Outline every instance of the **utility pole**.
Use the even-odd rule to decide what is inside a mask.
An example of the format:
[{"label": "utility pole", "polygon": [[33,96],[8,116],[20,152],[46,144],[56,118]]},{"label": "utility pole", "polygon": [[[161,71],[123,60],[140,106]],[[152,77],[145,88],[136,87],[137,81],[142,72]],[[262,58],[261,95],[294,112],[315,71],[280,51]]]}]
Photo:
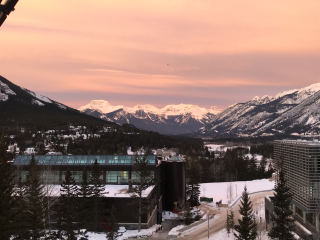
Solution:
[{"label": "utility pole", "polygon": [[209,238],[209,210],[207,210],[207,214],[208,224],[208,240]]}]

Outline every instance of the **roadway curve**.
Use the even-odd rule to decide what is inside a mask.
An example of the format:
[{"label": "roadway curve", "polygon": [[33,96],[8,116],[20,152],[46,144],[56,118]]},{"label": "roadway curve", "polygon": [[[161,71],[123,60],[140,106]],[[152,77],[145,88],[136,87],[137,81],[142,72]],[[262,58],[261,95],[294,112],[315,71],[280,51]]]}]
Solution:
[{"label": "roadway curve", "polygon": [[[201,205],[200,208],[206,212],[209,208],[209,213],[210,215],[215,214],[215,216],[219,216],[219,219],[211,223],[209,227],[210,231],[210,237],[215,234],[221,230],[225,227],[226,221],[227,209],[221,209],[219,210],[214,208],[207,205]],[[180,239],[187,240],[204,240],[208,239],[207,227],[205,224],[204,226],[200,228],[186,236],[182,237],[178,238]],[[258,193],[251,195],[250,196],[250,200],[252,201],[253,205],[260,203],[263,201],[265,196],[273,195],[273,191],[268,192]],[[239,219],[241,215],[240,216],[239,209],[240,201],[238,201],[232,208],[234,212],[235,218],[235,223],[238,224],[237,218],[238,219]]]}]

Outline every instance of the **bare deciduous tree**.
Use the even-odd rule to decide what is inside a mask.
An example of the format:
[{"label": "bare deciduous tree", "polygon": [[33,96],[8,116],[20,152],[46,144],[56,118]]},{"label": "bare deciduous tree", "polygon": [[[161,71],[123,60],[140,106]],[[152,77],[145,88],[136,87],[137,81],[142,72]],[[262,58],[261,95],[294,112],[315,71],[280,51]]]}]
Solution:
[{"label": "bare deciduous tree", "polygon": [[234,196],[234,187],[232,182],[230,182],[227,184],[227,188],[226,192],[229,205],[232,201]]}]

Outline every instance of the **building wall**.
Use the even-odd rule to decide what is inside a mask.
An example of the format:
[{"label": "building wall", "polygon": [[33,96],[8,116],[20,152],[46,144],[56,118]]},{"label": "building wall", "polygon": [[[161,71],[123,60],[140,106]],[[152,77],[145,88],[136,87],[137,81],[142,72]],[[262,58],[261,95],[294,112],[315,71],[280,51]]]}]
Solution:
[{"label": "building wall", "polygon": [[282,160],[283,162],[283,168],[288,185],[293,196],[293,203],[294,203],[305,212],[315,212],[319,206],[320,192],[320,142],[313,142],[282,140],[274,141],[274,159],[278,166]]},{"label": "building wall", "polygon": [[163,197],[163,210],[171,211],[174,203],[180,201],[184,201],[186,197],[185,194],[186,190],[185,175],[185,162],[170,162],[162,161],[161,166],[161,175],[162,173],[161,182],[161,190]]}]

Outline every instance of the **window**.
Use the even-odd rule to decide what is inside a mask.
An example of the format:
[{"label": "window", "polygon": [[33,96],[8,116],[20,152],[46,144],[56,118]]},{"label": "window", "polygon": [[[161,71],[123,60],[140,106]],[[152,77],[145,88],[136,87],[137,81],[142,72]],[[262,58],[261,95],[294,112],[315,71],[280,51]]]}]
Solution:
[{"label": "window", "polygon": [[[82,178],[82,171],[71,171],[72,175],[72,176],[75,180],[76,183],[80,183]],[[62,181],[66,180],[65,179],[66,171],[63,171],[62,174]]]},{"label": "window", "polygon": [[[132,175],[131,176],[133,181],[138,182],[139,182],[139,178],[140,178],[138,173],[134,171],[132,171]],[[154,177],[154,171],[150,171],[149,173],[151,174],[148,176]]]},{"label": "window", "polygon": [[59,171],[44,171],[43,173],[42,171],[41,177],[42,181],[46,184],[50,184],[59,183]]},{"label": "window", "polygon": [[109,183],[116,183],[120,184],[123,183],[127,183],[128,181],[128,171],[107,171],[106,174],[106,182]]}]

